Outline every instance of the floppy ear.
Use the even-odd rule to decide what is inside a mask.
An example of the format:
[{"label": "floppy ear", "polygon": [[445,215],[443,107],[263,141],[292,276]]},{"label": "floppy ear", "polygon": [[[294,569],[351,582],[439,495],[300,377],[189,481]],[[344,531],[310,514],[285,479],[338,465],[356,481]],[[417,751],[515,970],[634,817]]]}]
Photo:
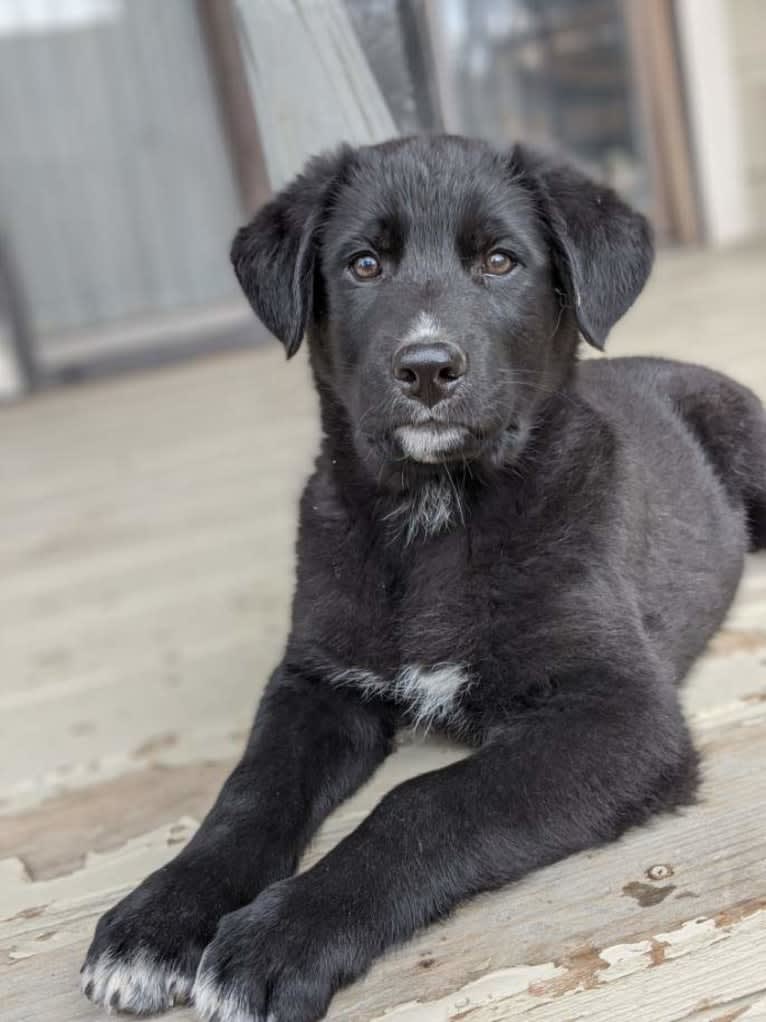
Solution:
[{"label": "floppy ear", "polygon": [[601,350],[612,327],[634,302],[648,278],[654,255],[651,226],[645,217],[632,209],[610,188],[596,183],[580,171],[521,145],[514,147],[512,162],[514,169],[521,174],[521,180],[535,195],[541,215],[548,229],[555,262],[562,282],[572,303],[580,331],[587,341]]},{"label": "floppy ear", "polygon": [[348,146],[335,152],[316,157],[308,162],[302,173],[261,209],[250,222],[238,231],[232,244],[231,259],[238,280],[256,314],[264,324],[285,346],[288,358],[298,350],[313,310],[316,264],[317,236],[336,184],[352,152]]}]

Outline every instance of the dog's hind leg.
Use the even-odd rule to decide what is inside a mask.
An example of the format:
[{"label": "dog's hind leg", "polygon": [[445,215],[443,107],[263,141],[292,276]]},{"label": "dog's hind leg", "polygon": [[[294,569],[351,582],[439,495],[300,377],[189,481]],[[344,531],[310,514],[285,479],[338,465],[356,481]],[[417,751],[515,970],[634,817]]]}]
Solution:
[{"label": "dog's hind leg", "polygon": [[[746,505],[749,532],[753,551],[766,549],[766,484],[762,484],[760,489],[755,489]],[[764,451],[766,451],[766,436],[764,442]]]},{"label": "dog's hind leg", "polygon": [[716,372],[696,367],[685,367],[684,372],[674,374],[670,391],[677,408],[698,439],[733,501],[743,505],[747,517],[751,546],[753,550],[766,549],[766,411],[757,396],[747,388]]},{"label": "dog's hind leg", "polygon": [[766,412],[760,402],[748,391],[743,391],[748,400],[742,402],[741,417],[736,424],[741,446],[737,460],[736,472],[746,513],[751,549],[755,551],[766,549]]}]

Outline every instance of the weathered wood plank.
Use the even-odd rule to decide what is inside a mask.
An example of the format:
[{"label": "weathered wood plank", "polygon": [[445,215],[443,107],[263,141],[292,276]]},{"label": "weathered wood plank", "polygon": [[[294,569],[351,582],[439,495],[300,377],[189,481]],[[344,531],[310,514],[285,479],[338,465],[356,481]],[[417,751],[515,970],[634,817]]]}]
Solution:
[{"label": "weathered wood plank", "polygon": [[[158,731],[138,742],[139,735],[146,733],[143,715],[126,715],[138,732],[127,763],[114,755],[96,756],[101,740],[109,753],[116,736],[114,730],[100,731],[99,708],[92,705],[90,692],[85,691],[89,717],[69,724],[79,741],[88,745],[90,769],[79,774],[61,769],[47,778],[48,791],[59,791],[36,806],[42,787],[33,789],[27,802],[33,807],[13,812],[10,802],[6,805],[4,823],[0,833],[0,859],[5,855],[20,854],[34,878],[58,874],[84,858],[85,850],[105,850],[155,827],[168,818],[185,813],[199,819],[211,803],[227,769],[232,765],[244,740],[250,706],[243,707],[239,721],[223,720],[219,732],[186,724],[175,730]],[[715,726],[731,712],[742,714],[741,701],[756,703],[766,697],[766,635],[759,631],[739,631],[729,628],[721,632],[683,692],[688,711],[695,714],[698,731]],[[107,717],[116,712],[123,720],[140,687],[128,686],[125,708],[112,692],[107,694]],[[156,714],[162,707],[151,687],[157,683],[150,669],[145,690]],[[195,719],[196,709],[186,677],[184,701],[186,715]],[[257,687],[246,672],[241,687],[249,700]],[[63,715],[61,701],[56,701],[52,712],[60,729]],[[46,720],[46,703],[37,725]],[[418,758],[412,770],[425,769]],[[236,646],[235,661],[243,651]],[[202,749],[206,760],[199,761]],[[26,801],[18,798],[17,807]]]},{"label": "weathered wood plank", "polygon": [[[576,992],[581,982],[588,991],[618,978],[615,965],[631,964],[629,988],[647,980],[641,969],[653,967],[651,940],[682,946],[698,995],[691,1006],[682,998],[671,1002],[689,1010],[705,996],[730,999],[760,992],[766,977],[752,967],[754,954],[766,951],[762,926],[743,922],[766,906],[766,876],[761,859],[766,842],[766,819],[760,809],[766,780],[766,703],[741,702],[722,727],[705,721],[699,736],[705,757],[705,782],[701,804],[630,834],[617,844],[561,862],[502,892],[477,899],[444,924],[426,931],[415,941],[380,962],[366,979],[338,996],[331,1017],[341,1020],[373,1019],[413,999],[434,1008],[434,1018],[455,1018],[469,1005],[479,1019],[499,1018],[494,1005],[509,999],[514,1015],[535,1008],[535,1017],[590,1017],[587,1000],[583,1015],[545,1015],[543,1004],[555,1012],[559,997]],[[181,820],[130,841],[115,852],[88,855],[84,868],[49,880],[30,881],[18,862],[7,860],[0,911],[0,983],[15,985],[20,981],[43,990],[42,978],[84,948],[97,915],[151,869],[164,862],[193,830],[193,820]],[[451,749],[407,744],[370,786],[325,825],[306,860],[312,862],[353,826],[376,797],[412,771],[450,760]],[[737,931],[748,936],[741,974],[734,978],[728,957],[719,966],[700,965],[687,934],[707,934],[712,945],[719,940],[723,914],[744,925]],[[91,1017],[74,997],[61,1021]],[[601,1019],[610,1018],[612,999],[603,1000]],[[678,979],[670,977],[665,995],[672,1000]],[[587,965],[594,970],[593,983],[580,973]],[[652,996],[666,989],[652,978]],[[699,930],[693,919],[715,920]],[[622,956],[621,945],[639,945]],[[684,1013],[651,1016],[680,1019]],[[679,936],[662,937],[685,926]]]}]

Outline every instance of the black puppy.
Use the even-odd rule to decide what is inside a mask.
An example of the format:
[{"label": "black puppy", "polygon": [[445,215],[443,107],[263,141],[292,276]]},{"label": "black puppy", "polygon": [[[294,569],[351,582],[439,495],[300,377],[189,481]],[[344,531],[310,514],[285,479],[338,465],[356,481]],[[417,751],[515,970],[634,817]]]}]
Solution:
[{"label": "black puppy", "polygon": [[[303,495],[292,628],[283,660],[267,686],[244,757],[189,846],[101,919],[83,971],[83,990],[96,1002],[131,1012],[153,1012],[191,995],[202,1018],[230,1022],[311,1022],[323,1016],[336,989],[363,973],[376,956],[468,898],[584,848],[612,840],[650,815],[693,799],[697,760],[679,706],[677,686],[722,620],[738,585],[747,546],[766,547],[766,417],[755,395],[723,376],[697,367],[641,358],[576,364],[579,335],[598,347],[637,296],[651,268],[649,225],[609,190],[520,146],[508,152],[456,137],[404,140],[320,157],[240,231],[232,247],[235,270],[256,312],[292,355],[307,332],[325,432],[317,465]],[[352,834],[309,871],[293,877],[299,857],[321,820],[368,777],[389,753],[397,726],[436,726],[476,747],[469,758],[396,787]]]}]

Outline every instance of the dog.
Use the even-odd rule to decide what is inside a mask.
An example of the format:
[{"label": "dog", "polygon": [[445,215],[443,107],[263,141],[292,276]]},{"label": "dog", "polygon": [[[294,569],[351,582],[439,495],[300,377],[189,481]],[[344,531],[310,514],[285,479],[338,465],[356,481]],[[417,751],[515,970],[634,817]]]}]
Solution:
[{"label": "dog", "polygon": [[[335,991],[364,973],[376,957],[468,899],[578,851],[609,842],[656,813],[694,801],[698,758],[679,706],[678,686],[724,618],[740,580],[746,550],[766,547],[766,418],[759,400],[743,386],[706,368],[644,357],[577,362],[581,341],[602,349],[611,328],[637,298],[650,272],[654,249],[647,219],[575,168],[520,144],[506,151],[459,136],[417,137],[321,155],[237,233],[231,253],[236,274],[256,313],[292,357],[306,334],[321,409],[322,449],[302,497],[291,630],[282,661],[267,684],[244,755],[190,844],[100,920],[81,975],[85,995],[108,1008],[144,1014],[191,998],[201,1018],[221,1022],[313,1022],[324,1015]],[[396,786],[358,827],[311,869],[295,876],[298,860],[321,821],[389,755],[397,728],[408,725],[438,729],[473,747],[468,758]]]}]

